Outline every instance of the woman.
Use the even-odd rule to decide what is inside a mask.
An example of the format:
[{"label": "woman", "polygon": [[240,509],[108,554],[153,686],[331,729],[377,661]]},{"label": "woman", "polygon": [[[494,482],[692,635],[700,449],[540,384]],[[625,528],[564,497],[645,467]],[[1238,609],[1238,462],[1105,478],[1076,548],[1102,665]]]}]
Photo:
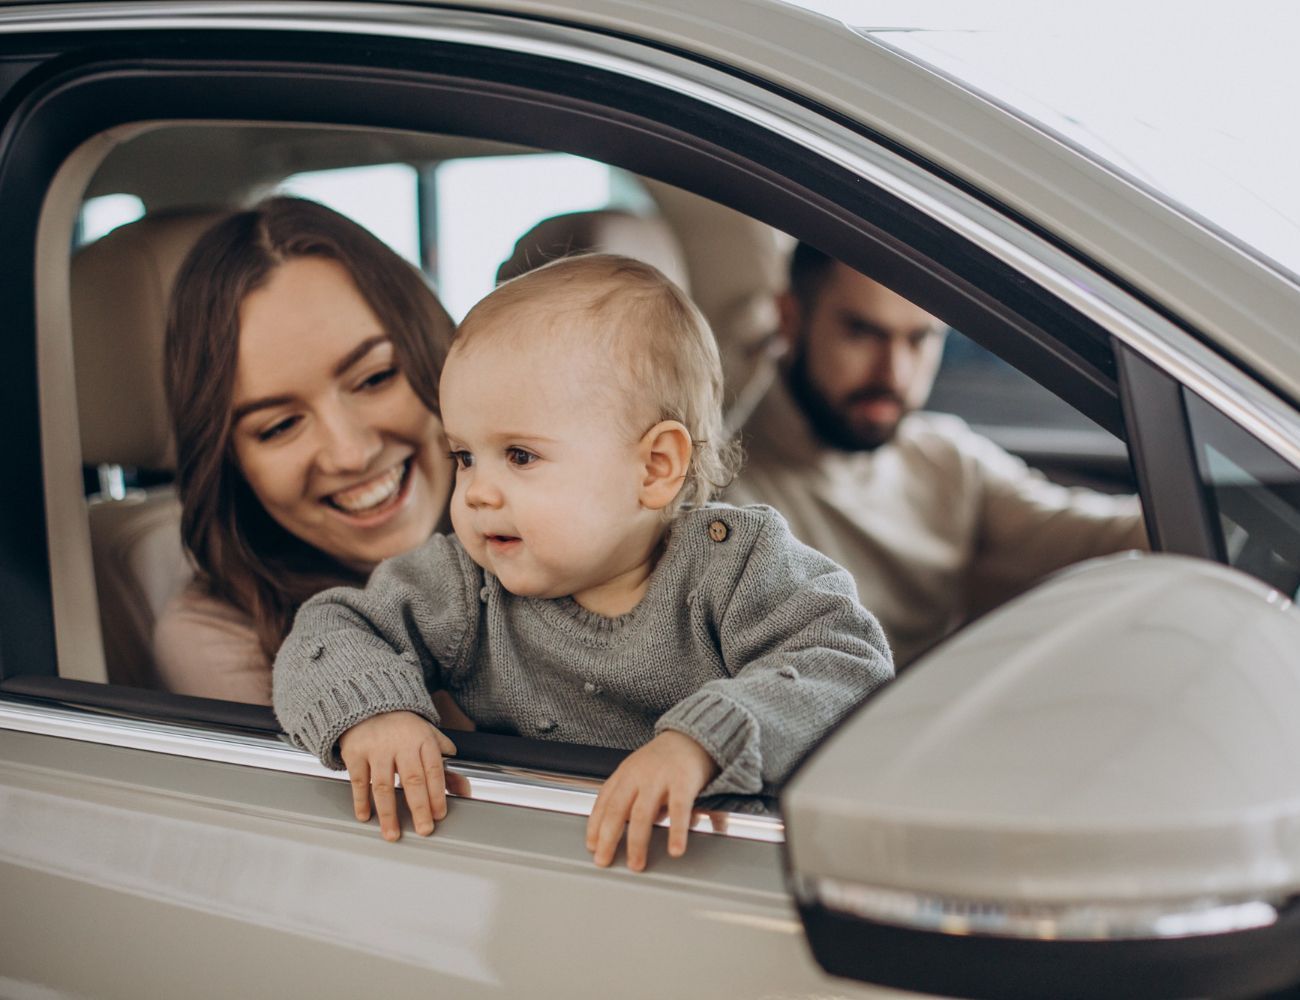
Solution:
[{"label": "woman", "polygon": [[166,333],[164,374],[177,451],[183,541],[198,569],[194,583],[168,605],[155,630],[155,655],[160,676],[170,691],[269,705],[272,659],[302,601],[327,586],[360,583],[378,561],[418,546],[443,522],[453,474],[437,410],[437,383],[454,325],[418,272],[356,223],[316,203],[281,196],[221,221],[199,240],[176,277]]}]

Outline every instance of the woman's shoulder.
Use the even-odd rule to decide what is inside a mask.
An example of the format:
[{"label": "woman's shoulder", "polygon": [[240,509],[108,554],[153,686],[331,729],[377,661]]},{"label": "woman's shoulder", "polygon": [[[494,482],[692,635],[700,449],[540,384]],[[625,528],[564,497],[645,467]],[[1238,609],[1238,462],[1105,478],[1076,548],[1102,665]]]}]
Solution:
[{"label": "woman's shoulder", "polygon": [[196,626],[208,626],[245,631],[250,635],[256,635],[252,617],[228,601],[214,596],[197,579],[192,581],[169,599],[159,619],[155,634],[164,627],[174,628],[184,624]]},{"label": "woman's shoulder", "polygon": [[159,677],[166,689],[176,693],[269,705],[271,693],[271,663],[262,648],[251,616],[229,602],[212,595],[198,581],[193,581],[169,601],[154,627],[154,658]]}]

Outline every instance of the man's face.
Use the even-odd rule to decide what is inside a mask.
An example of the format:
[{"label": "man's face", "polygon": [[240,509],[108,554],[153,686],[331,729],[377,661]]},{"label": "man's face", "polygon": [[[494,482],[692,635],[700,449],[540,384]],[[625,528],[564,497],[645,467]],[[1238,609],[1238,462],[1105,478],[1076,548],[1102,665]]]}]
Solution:
[{"label": "man's face", "polygon": [[872,450],[891,440],[903,415],[922,406],[928,397],[942,356],[944,326],[936,318],[883,286],[836,261],[812,303],[803,304],[787,293],[782,300],[782,331],[790,346],[787,376],[792,393],[824,443],[848,451]]}]

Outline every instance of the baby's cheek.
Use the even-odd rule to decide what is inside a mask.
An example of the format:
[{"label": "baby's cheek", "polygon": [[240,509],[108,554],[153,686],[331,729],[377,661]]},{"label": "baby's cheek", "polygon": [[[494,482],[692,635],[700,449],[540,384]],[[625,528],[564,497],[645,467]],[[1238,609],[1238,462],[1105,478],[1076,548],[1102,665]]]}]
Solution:
[{"label": "baby's cheek", "polygon": [[480,561],[479,556],[475,551],[476,545],[481,541],[471,529],[467,508],[460,500],[460,491],[458,490],[453,494],[449,507],[449,512],[454,533],[460,542],[476,561]]}]

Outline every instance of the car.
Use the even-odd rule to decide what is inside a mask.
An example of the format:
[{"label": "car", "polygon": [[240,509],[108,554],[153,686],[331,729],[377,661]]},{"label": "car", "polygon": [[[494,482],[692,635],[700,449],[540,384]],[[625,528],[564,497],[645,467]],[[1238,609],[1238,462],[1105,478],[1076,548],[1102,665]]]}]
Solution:
[{"label": "car", "polygon": [[[966,996],[1257,995],[1300,983],[1294,898],[1300,890],[1300,782],[1294,774],[1300,663],[1300,282],[1284,241],[1260,247],[1216,217],[959,74],[967,53],[949,35],[868,30],[773,0],[466,0],[51,2],[0,5],[1,402],[9,477],[0,505],[0,995],[79,996],[890,996],[900,990]],[[817,748],[773,803],[709,802],[681,860],[656,841],[648,872],[594,868],[583,846],[584,819],[619,752],[484,733],[463,734],[454,768],[471,781],[433,837],[387,843],[353,818],[347,781],[286,741],[269,709],[161,691],[149,664],[150,621],[184,575],[157,372],[162,302],[182,245],[222,213],[273,187],[335,200],[427,269],[456,313],[485,290],[516,234],[547,215],[614,211],[659,216],[680,244],[687,279],[723,345],[733,408],[763,367],[768,304],[792,237],[877,271],[971,341],[964,368],[954,349],[947,404],[1064,480],[1139,492],[1153,549],[1068,569],[946,638],[860,707]],[[520,215],[501,207],[534,181]],[[999,418],[1013,390],[1030,408]]]}]

